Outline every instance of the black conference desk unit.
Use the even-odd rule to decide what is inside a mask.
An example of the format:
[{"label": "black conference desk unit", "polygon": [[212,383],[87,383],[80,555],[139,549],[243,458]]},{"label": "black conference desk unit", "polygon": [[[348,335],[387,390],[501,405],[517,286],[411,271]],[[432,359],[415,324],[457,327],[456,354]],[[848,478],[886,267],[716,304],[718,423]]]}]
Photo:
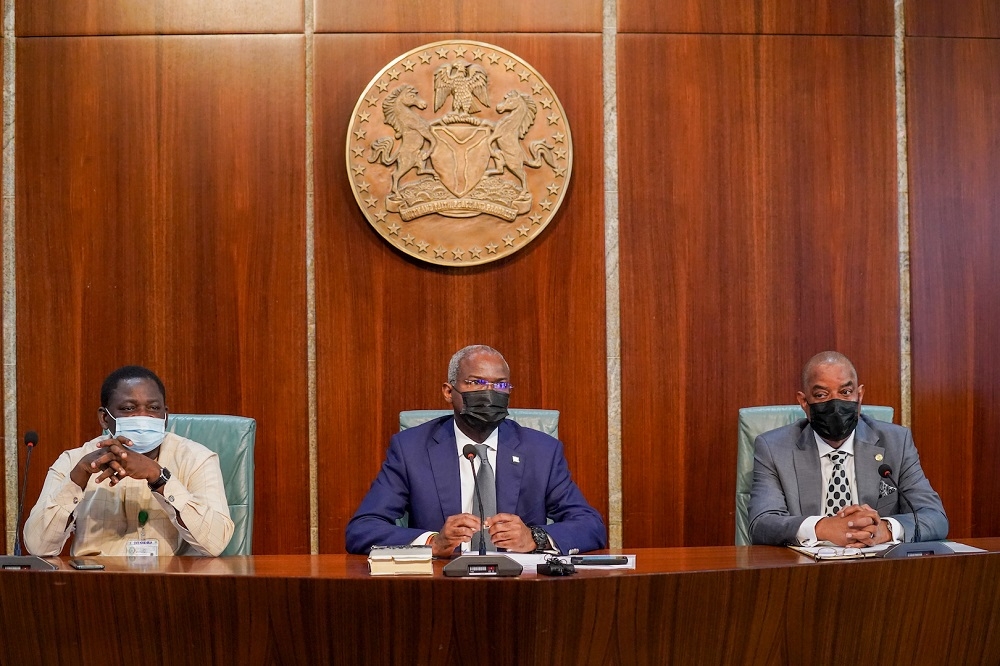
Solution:
[{"label": "black conference desk unit", "polygon": [[73,571],[65,559],[51,560],[61,567],[55,572],[0,571],[0,664],[465,664],[898,664],[1000,664],[1000,538],[962,540],[991,552],[890,560],[815,562],[786,549],[765,546],[637,549],[637,569],[584,571],[573,576],[549,578],[528,573],[516,579],[445,578],[437,561],[433,577],[370,577],[364,557],[343,555],[156,559],[146,570],[131,567],[125,558],[101,558],[105,571]]}]

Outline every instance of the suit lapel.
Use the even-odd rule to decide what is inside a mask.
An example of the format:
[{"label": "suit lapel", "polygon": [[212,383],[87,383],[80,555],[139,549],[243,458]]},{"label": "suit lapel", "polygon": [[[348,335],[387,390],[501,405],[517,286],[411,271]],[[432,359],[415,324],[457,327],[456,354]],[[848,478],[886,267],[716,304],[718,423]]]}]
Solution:
[{"label": "suit lapel", "polygon": [[859,504],[867,504],[874,507],[878,500],[878,493],[879,483],[878,468],[884,459],[885,449],[878,444],[878,434],[868,426],[863,420],[859,420],[856,432],[854,447],[855,455],[855,478],[860,499]]},{"label": "suit lapel", "polygon": [[461,486],[459,465],[461,461],[457,449],[457,444],[454,432],[454,418],[444,420],[435,431],[428,447],[428,454],[435,483],[440,500],[442,513],[444,518],[462,513]]},{"label": "suit lapel", "polygon": [[[813,516],[825,514],[822,505],[823,488],[820,461],[813,431],[810,426],[806,426],[803,430],[793,455],[793,460],[799,500],[798,515]],[[791,513],[796,514],[794,506],[787,508]]]},{"label": "suit lapel", "polygon": [[[521,443],[515,427],[505,419],[500,425],[498,441],[496,479],[497,501],[498,512],[507,513],[516,513],[524,462],[519,455],[519,451]],[[515,455],[519,457],[519,463],[514,462]]]}]

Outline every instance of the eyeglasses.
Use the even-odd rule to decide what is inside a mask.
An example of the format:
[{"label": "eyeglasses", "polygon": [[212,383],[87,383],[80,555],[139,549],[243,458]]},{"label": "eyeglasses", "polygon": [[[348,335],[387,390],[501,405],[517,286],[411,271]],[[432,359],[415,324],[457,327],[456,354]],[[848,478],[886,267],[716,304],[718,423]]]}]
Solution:
[{"label": "eyeglasses", "polygon": [[491,382],[484,379],[478,378],[476,379],[467,379],[462,382],[466,388],[470,388],[474,390],[485,390],[491,388],[500,392],[508,393],[513,389],[513,385],[507,381]]}]

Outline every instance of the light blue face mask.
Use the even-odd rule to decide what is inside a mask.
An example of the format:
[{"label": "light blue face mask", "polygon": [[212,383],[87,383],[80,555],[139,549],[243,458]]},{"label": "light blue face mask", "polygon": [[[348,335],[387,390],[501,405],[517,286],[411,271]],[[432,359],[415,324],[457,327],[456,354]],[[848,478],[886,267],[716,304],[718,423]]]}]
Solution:
[{"label": "light blue face mask", "polygon": [[114,422],[115,427],[114,436],[122,436],[130,440],[134,445],[127,450],[145,454],[151,451],[160,445],[165,437],[165,419],[143,416],[139,416],[115,418],[110,413],[105,412]]}]

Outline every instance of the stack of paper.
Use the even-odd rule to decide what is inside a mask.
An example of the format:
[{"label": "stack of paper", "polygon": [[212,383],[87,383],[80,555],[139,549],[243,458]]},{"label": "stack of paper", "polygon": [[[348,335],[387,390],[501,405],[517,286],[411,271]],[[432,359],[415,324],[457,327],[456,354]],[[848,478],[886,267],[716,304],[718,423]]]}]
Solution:
[{"label": "stack of paper", "polygon": [[432,546],[421,546],[405,545],[403,546],[374,546],[369,555],[368,562],[371,575],[432,575]]}]

